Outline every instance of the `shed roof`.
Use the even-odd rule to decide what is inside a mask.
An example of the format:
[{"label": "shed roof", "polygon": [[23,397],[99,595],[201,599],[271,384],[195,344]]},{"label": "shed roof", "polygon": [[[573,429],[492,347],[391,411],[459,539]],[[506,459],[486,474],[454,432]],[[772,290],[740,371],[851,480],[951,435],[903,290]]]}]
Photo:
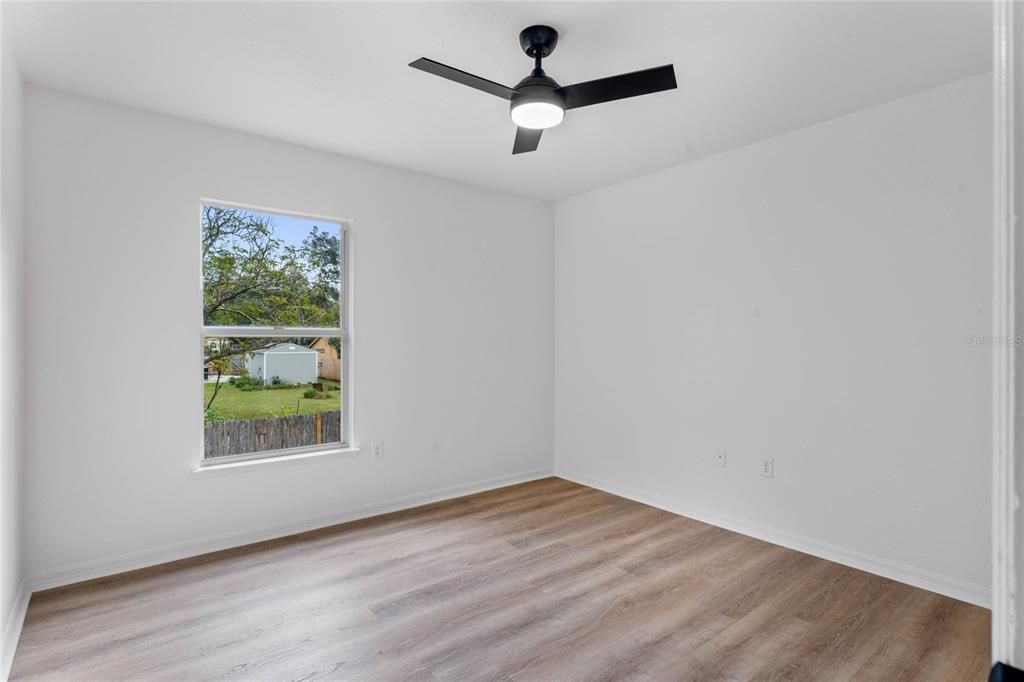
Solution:
[{"label": "shed roof", "polygon": [[296,343],[279,343],[254,351],[254,353],[275,353],[279,352],[300,353],[315,353],[318,351]]}]

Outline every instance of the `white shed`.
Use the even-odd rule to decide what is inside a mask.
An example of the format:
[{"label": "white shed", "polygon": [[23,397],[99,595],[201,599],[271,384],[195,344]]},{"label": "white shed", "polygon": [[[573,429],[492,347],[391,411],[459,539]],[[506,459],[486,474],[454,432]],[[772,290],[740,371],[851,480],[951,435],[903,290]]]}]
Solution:
[{"label": "white shed", "polygon": [[263,384],[272,384],[276,377],[281,383],[304,384],[317,382],[319,353],[315,350],[295,343],[282,343],[254,351],[247,357],[246,364],[250,378],[262,380]]}]

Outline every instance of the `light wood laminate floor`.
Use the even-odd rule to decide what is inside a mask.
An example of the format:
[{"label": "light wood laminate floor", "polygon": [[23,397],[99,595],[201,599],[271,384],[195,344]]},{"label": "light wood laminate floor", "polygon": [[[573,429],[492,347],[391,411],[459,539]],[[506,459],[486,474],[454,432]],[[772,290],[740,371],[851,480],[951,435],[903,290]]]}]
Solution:
[{"label": "light wood laminate floor", "polygon": [[551,478],[33,595],[11,679],[138,680],[316,680],[323,679],[412,680],[924,680],[983,681],[988,666],[989,614],[987,610],[561,480]]}]

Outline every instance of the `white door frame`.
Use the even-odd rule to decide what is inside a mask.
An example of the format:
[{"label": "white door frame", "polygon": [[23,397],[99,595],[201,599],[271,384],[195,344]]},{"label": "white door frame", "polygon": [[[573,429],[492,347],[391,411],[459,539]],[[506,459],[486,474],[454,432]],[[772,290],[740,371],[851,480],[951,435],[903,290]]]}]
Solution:
[{"label": "white door frame", "polygon": [[1016,518],[1019,506],[1015,467],[1016,445],[1016,389],[1015,356],[1018,351],[1015,320],[1015,201],[1019,189],[1013,185],[1016,147],[1014,124],[1015,97],[1014,86],[1014,67],[1021,57],[1014,54],[1014,39],[1019,27],[1021,7],[1015,7],[1015,0],[993,0],[993,152],[993,244],[994,248],[993,309],[993,427],[992,450],[993,463],[992,586],[992,658],[1022,668],[1017,645]]}]

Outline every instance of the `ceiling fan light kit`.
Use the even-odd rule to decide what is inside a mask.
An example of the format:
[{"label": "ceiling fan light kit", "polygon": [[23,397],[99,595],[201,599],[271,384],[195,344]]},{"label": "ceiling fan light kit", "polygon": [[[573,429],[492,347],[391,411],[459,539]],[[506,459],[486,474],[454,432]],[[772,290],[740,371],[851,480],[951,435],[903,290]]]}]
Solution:
[{"label": "ceiling fan light kit", "polygon": [[564,108],[555,102],[536,101],[512,104],[511,117],[516,126],[531,129],[541,130],[557,126],[564,118]]},{"label": "ceiling fan light kit", "polygon": [[496,83],[426,58],[413,61],[410,66],[482,91],[509,100],[511,117],[517,128],[512,154],[536,151],[543,130],[558,125],[564,118],[565,110],[677,88],[673,66],[669,65],[562,87],[542,69],[542,60],[552,53],[558,41],[558,32],[549,26],[535,25],[522,30],[519,37],[522,50],[536,62],[533,71],[513,88]]}]

